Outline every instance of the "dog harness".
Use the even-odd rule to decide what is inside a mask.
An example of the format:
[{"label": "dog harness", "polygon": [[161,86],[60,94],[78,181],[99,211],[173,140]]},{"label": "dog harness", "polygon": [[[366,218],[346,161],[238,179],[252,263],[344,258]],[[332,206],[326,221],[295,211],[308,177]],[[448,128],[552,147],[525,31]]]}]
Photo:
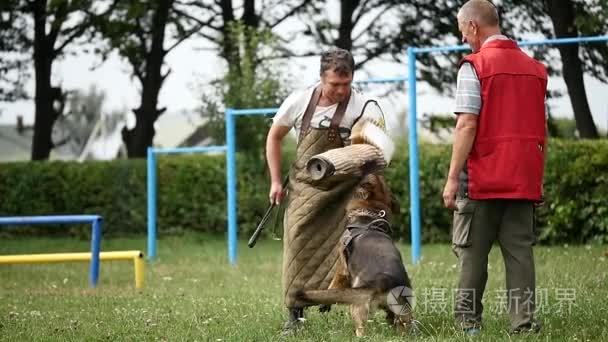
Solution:
[{"label": "dog harness", "polygon": [[390,239],[390,235],[392,231],[390,223],[386,218],[385,220],[386,212],[383,210],[376,210],[364,208],[359,208],[348,213],[348,223],[346,227],[346,232],[342,242],[347,251],[349,246],[355,239],[368,233],[374,231],[382,233]]}]

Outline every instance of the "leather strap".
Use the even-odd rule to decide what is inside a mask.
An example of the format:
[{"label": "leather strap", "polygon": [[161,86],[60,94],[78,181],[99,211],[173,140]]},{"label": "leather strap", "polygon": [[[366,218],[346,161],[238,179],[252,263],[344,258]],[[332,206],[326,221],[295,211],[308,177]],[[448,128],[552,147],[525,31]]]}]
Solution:
[{"label": "leather strap", "polygon": [[349,94],[345,100],[339,103],[337,108],[332,118],[328,134],[328,141],[332,141],[339,137],[339,126],[345,114],[346,109],[348,105],[352,91],[352,88],[349,92]]},{"label": "leather strap", "polygon": [[303,116],[302,123],[299,136],[299,141],[301,142],[306,134],[307,134],[310,127],[311,120],[314,112],[319,101],[321,94],[321,84],[319,84],[314,90],[310,100],[306,108]]},{"label": "leather strap", "polygon": [[[310,100],[305,110],[302,121],[299,138],[299,142],[303,140],[304,136],[308,133],[313,115],[321,96],[321,83],[314,90]],[[340,102],[332,118],[328,132],[328,140],[332,141],[339,137],[339,126],[343,118],[351,96],[352,89],[345,101]]]}]

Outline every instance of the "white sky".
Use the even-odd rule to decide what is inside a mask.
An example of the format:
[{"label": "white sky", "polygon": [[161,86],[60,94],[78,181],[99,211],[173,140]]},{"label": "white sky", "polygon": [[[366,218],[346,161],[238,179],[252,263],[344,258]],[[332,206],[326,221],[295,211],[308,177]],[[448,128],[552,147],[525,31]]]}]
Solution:
[{"label": "white sky", "polygon": [[[54,64],[54,82],[59,83],[66,89],[88,89],[93,83],[106,92],[105,111],[136,108],[139,102],[138,83],[135,79],[131,79],[128,64],[115,55],[111,56],[101,67],[91,71],[92,66],[98,62],[97,57],[89,55],[70,56]],[[200,50],[205,44],[201,39],[191,39],[175,49],[167,57],[166,62],[172,71],[161,90],[159,102],[159,106],[168,106],[167,114],[183,111],[191,111],[199,105],[200,97],[197,85],[201,84],[221,75],[224,69],[223,61],[212,52]],[[589,101],[596,125],[604,130],[608,128],[608,86],[586,76],[585,81]],[[295,59],[286,63],[294,79],[293,88],[305,87],[317,80],[318,70],[318,57]],[[452,99],[439,96],[431,89],[419,83],[418,108],[419,117],[424,113],[449,113],[453,104]],[[16,103],[0,103],[0,123],[5,124],[16,123],[16,115],[22,115],[27,125],[33,122],[33,101],[24,101]],[[407,71],[407,65],[376,62],[368,65],[364,71],[358,73],[356,79],[367,78],[367,75],[378,77],[405,76]],[[550,102],[554,115],[572,117],[572,110],[567,96]],[[404,92],[403,96],[396,96],[395,111],[401,111],[406,107],[407,97]],[[561,78],[550,79],[550,89],[566,89]],[[26,88],[33,95],[34,85],[31,80]],[[445,85],[451,87],[456,85]]]}]

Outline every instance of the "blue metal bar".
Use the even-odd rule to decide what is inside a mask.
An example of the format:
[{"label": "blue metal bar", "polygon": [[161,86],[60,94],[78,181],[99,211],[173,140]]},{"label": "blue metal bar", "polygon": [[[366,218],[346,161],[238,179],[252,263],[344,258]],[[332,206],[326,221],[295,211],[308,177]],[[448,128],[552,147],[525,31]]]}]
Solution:
[{"label": "blue metal bar", "polygon": [[407,49],[410,50],[408,49],[412,48],[414,53],[425,53],[444,52],[459,51],[463,51],[470,50],[470,46],[468,44],[466,45],[457,45],[445,46],[431,47],[427,47],[419,48],[411,47]]},{"label": "blue metal bar", "polygon": [[154,260],[157,254],[156,250],[157,244],[157,225],[156,227],[157,210],[156,206],[157,202],[157,183],[156,156],[152,147],[148,147],[147,152],[147,214],[148,218],[147,249],[147,256],[148,260]]},{"label": "blue metal bar", "polygon": [[353,83],[358,84],[364,84],[385,83],[402,83],[408,81],[408,77],[391,77],[387,78],[376,78],[365,80],[361,80],[353,81]]},{"label": "blue metal bar", "polygon": [[10,217],[0,217],[0,225],[19,225],[42,224],[67,224],[90,223],[96,220],[102,218],[97,215],[49,215],[47,216],[32,216]]},{"label": "blue metal bar", "polygon": [[227,150],[226,170],[227,184],[227,200],[228,222],[228,253],[229,261],[233,266],[236,262],[237,252],[237,192],[236,167],[236,143],[235,110],[228,108],[225,113],[226,138]]},{"label": "blue metal bar", "polygon": [[[226,113],[231,112],[230,116],[241,115],[274,115],[278,110],[278,108],[259,108],[257,109],[228,109],[227,108]],[[226,116],[226,120],[228,120],[228,116]]]},{"label": "blue metal bar", "polygon": [[91,287],[96,287],[98,282],[100,270],[100,257],[102,230],[102,218],[98,218],[92,222],[91,252],[90,273],[89,275]]},{"label": "blue metal bar", "polygon": [[539,40],[519,41],[518,44],[519,46],[542,45],[558,45],[567,44],[580,43],[597,42],[608,41],[608,35],[603,36],[583,37],[559,38]]},{"label": "blue metal bar", "polygon": [[411,232],[412,262],[416,263],[420,260],[421,246],[420,207],[419,192],[419,175],[417,133],[417,114],[416,81],[416,55],[415,48],[409,46],[408,51],[408,59],[409,75],[408,84],[409,106],[408,124],[409,142],[409,164],[410,184]]},{"label": "blue metal bar", "polygon": [[[462,51],[470,50],[470,46],[467,44],[460,45],[416,48],[417,47],[408,47],[408,56],[409,76],[408,80],[409,114],[408,126],[409,130],[410,177],[411,224],[412,254],[412,259],[414,263],[418,262],[420,255],[421,238],[420,229],[419,183],[418,166],[418,155],[416,125],[417,110],[416,95],[416,67],[415,62],[417,53],[430,53],[439,52]],[[608,35],[603,36],[559,38],[538,40],[519,41],[518,46],[547,45],[554,45],[584,43],[603,42],[608,41]]]},{"label": "blue metal bar", "polygon": [[101,248],[102,217],[98,215],[50,215],[46,216],[32,216],[10,217],[0,217],[0,225],[29,225],[52,224],[75,224],[92,223],[91,244],[91,261],[89,269],[89,280],[91,287],[96,287],[99,277],[100,261],[99,257]]},{"label": "blue metal bar", "polygon": [[226,146],[207,146],[201,147],[196,147],[187,147],[165,148],[152,148],[153,153],[158,154],[168,154],[189,153],[196,153],[219,152],[226,152]]},{"label": "blue metal bar", "polygon": [[[608,36],[595,36],[591,37],[581,37],[561,38],[537,40],[518,41],[518,46],[545,45],[557,45],[566,44],[587,43],[608,41]],[[415,53],[428,53],[439,52],[462,51],[470,50],[470,47],[467,43],[462,45],[442,46],[433,47],[429,47],[413,48]]]},{"label": "blue metal bar", "polygon": [[148,147],[147,152],[147,215],[148,219],[147,250],[148,260],[154,260],[157,255],[157,164],[157,159],[156,154],[202,153],[215,152],[226,152],[226,146],[208,146],[202,147],[198,146],[196,147],[159,148]]}]

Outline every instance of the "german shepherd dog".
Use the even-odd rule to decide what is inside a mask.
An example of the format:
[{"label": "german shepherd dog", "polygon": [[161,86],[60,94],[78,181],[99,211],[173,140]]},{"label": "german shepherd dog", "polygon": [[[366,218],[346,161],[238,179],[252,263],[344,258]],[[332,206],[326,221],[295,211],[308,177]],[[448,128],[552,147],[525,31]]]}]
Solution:
[{"label": "german shepherd dog", "polygon": [[331,304],[350,304],[350,312],[355,324],[356,337],[365,335],[364,326],[369,314],[378,308],[385,311],[387,320],[396,327],[399,332],[405,332],[410,328],[413,319],[411,300],[403,296],[403,288],[411,292],[411,283],[403,264],[401,256],[390,236],[390,221],[394,213],[398,213],[399,205],[392,195],[381,174],[370,174],[365,176],[355,191],[353,198],[347,205],[347,230],[341,242],[336,273],[327,290],[302,291],[298,293],[298,299],[310,305],[321,305],[321,311],[328,311]]}]

